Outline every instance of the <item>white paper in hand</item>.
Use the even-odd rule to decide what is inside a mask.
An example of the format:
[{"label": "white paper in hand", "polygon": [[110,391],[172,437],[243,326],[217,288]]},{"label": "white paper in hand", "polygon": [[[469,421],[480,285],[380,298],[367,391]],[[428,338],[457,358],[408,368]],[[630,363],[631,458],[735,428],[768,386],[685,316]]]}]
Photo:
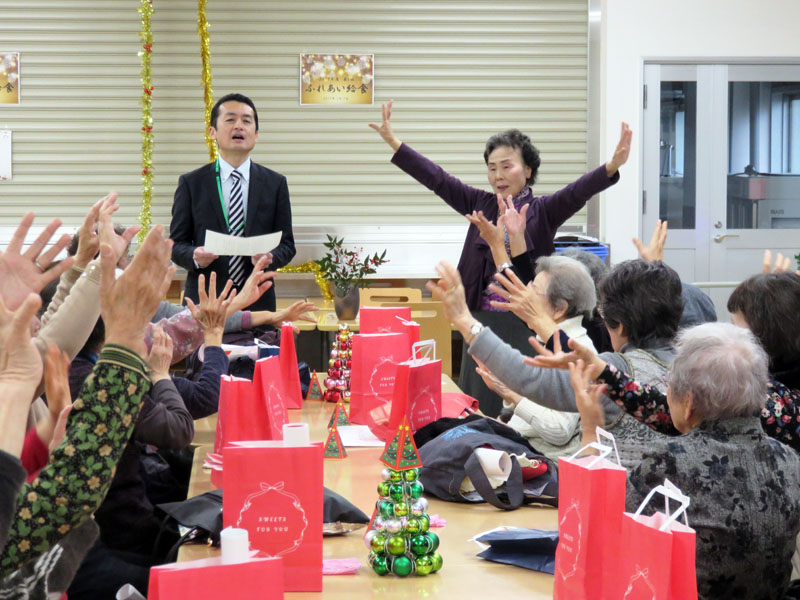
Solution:
[{"label": "white paper in hand", "polygon": [[219,256],[254,256],[258,254],[265,254],[276,248],[281,243],[282,231],[257,236],[245,237],[232,236],[209,230],[207,230],[203,249]]}]

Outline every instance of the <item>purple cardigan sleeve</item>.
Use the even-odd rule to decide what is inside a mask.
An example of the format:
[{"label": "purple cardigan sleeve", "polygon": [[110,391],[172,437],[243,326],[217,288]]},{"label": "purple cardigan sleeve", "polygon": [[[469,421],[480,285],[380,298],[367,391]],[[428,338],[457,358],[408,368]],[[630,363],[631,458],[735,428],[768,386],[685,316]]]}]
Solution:
[{"label": "purple cardigan sleeve", "polygon": [[450,206],[462,215],[468,214],[475,210],[483,210],[484,205],[488,202],[496,202],[493,194],[470,186],[445,171],[439,166],[414,150],[404,142],[393,156],[391,162],[443,199]]},{"label": "purple cardigan sleeve", "polygon": [[555,230],[585,205],[592,196],[603,191],[618,181],[620,177],[618,170],[611,178],[607,174],[604,164],[585,174],[573,182],[549,196],[540,197],[550,227]]}]

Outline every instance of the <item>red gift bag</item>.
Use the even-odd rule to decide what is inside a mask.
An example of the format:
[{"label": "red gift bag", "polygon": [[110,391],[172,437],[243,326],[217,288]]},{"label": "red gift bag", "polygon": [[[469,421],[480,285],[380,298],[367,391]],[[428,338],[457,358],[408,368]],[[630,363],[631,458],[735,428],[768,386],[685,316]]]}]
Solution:
[{"label": "red gift bag", "polygon": [[[621,555],[616,568],[617,590],[615,597],[627,600],[649,600],[653,598],[669,600],[691,600],[697,598],[695,558],[695,532],[688,525],[685,512],[691,500],[667,480],[664,485],[660,485],[651,490],[634,514],[625,513],[622,520]],[[665,511],[646,516],[641,514],[655,494],[662,494],[665,498]],[[671,511],[669,505],[670,498],[680,503],[676,511]],[[684,518],[683,524],[676,520],[682,513]]]},{"label": "red gift bag", "polygon": [[285,386],[286,380],[282,375],[283,371],[283,360],[276,356],[256,361],[255,366],[253,384],[261,401],[265,405],[268,418],[268,435],[258,439],[283,440],[283,425],[289,422],[286,401],[287,394]]},{"label": "red gift bag", "polygon": [[412,359],[398,365],[389,421],[386,425],[370,424],[371,431],[378,437],[386,442],[396,432],[406,416],[413,432],[442,416],[441,360],[435,359],[435,340],[427,340],[414,344],[412,351]]},{"label": "red gift bag", "polygon": [[303,400],[298,368],[298,364],[292,322],[284,322],[281,327],[280,348],[280,365],[284,387],[286,408],[291,409],[301,409]]},{"label": "red gift bag", "polygon": [[[611,576],[618,561],[621,522],[625,507],[626,470],[620,464],[613,436],[598,427],[598,439],[610,439],[610,445],[597,442],[587,445],[572,456],[559,458],[559,500],[558,504],[559,538],[555,560],[554,598],[562,600],[619,600],[613,594],[616,579]],[[589,447],[599,450],[600,455],[575,458]],[[617,463],[605,458],[613,450],[616,455]]]},{"label": "red gift bag", "polygon": [[252,558],[245,562],[233,564],[222,564],[220,557],[155,566],[150,569],[148,600],[239,600],[243,598],[267,600],[283,599],[283,567],[281,558]]},{"label": "red gift bag", "polygon": [[221,453],[225,445],[233,441],[269,439],[270,433],[269,417],[265,405],[250,380],[225,375],[221,377],[217,425],[214,448],[214,453]]},{"label": "red gift bag", "polygon": [[386,333],[384,334],[357,334],[353,336],[352,355],[350,417],[351,423],[367,425],[371,422],[388,422],[390,414],[397,364],[408,359],[407,335],[399,333]]},{"label": "red gift bag", "polygon": [[319,442],[303,446],[284,446],[283,441],[237,442],[225,448],[223,478],[225,492],[223,496],[223,525],[248,529],[251,547],[267,555],[284,559],[284,591],[322,591],[323,473],[323,448]]},{"label": "red gift bag", "polygon": [[387,307],[361,306],[359,313],[359,330],[361,334],[382,333],[405,333],[403,322],[411,322],[411,311],[410,307]]}]

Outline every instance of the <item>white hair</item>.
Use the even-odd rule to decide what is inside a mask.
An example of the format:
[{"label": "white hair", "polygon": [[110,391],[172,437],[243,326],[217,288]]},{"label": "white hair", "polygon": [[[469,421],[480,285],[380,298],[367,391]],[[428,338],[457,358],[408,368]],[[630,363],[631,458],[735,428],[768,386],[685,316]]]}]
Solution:
[{"label": "white hair", "polygon": [[695,411],[704,420],[719,420],[740,416],[757,415],[765,400],[769,375],[767,354],[750,331],[727,323],[706,323],[680,331],[677,340],[677,353],[668,379],[672,394],[680,397],[691,391]]},{"label": "white hair", "polygon": [[594,283],[586,266],[574,259],[563,256],[554,255],[546,257],[542,257],[537,260],[536,273],[546,272],[551,276],[546,293],[548,301],[553,308],[558,309],[561,304],[566,304],[567,309],[564,317],[569,318],[582,315],[590,317],[596,305],[596,292]]}]

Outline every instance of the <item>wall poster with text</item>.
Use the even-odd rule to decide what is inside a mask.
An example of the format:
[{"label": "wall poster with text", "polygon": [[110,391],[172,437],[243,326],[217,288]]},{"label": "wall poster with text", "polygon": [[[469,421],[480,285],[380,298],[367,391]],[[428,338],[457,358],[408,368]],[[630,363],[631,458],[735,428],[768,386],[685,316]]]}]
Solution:
[{"label": "wall poster with text", "polygon": [[8,52],[0,51],[0,105],[4,104],[9,105],[16,105],[20,104],[20,52]]},{"label": "wall poster with text", "polygon": [[300,56],[300,105],[317,104],[337,105],[358,104],[372,104],[374,95],[374,54],[346,54],[324,53],[317,54],[303,53]]}]

